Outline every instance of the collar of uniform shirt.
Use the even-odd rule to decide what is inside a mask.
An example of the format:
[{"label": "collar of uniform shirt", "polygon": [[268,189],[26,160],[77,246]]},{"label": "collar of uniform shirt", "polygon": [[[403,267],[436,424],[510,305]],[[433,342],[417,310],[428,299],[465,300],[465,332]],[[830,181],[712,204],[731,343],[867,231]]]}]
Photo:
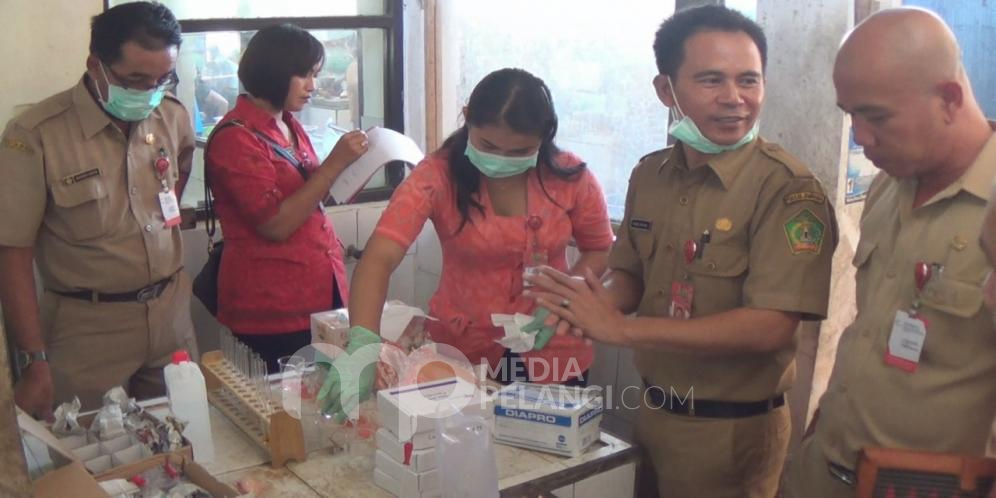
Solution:
[{"label": "collar of uniform shirt", "polygon": [[85,138],[90,139],[96,135],[106,127],[113,124],[110,118],[101,107],[88,88],[88,78],[85,74],[73,89],[72,96],[73,104],[79,118],[82,132],[83,131]]},{"label": "collar of uniform shirt", "polygon": [[[996,177],[996,133],[993,133],[971,165],[960,178],[937,194],[921,207],[927,206],[948,198],[953,197],[963,190],[975,196],[984,201],[988,200],[994,184],[994,177]],[[996,122],[990,121],[990,127],[996,130]],[[911,188],[915,189],[915,183],[911,183]]]},{"label": "collar of uniform shirt", "polygon": [[[713,156],[707,160],[706,165],[710,167],[720,180],[724,188],[728,189],[736,179],[748,158],[752,156],[756,148],[761,145],[763,139],[759,138],[739,149],[718,154]],[[669,149],[658,172],[662,172],[664,167],[670,164],[673,167],[687,168],[687,159],[682,147],[676,145]]]}]

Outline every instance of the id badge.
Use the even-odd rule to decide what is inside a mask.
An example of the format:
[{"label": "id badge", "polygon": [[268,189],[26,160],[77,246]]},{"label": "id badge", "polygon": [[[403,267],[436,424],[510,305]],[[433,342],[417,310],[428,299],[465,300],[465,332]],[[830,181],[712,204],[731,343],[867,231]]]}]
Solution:
[{"label": "id badge", "polygon": [[694,293],[694,287],[689,281],[673,281],[671,291],[671,301],[669,311],[670,317],[680,319],[687,319],[691,318]]},{"label": "id badge", "polygon": [[165,227],[171,227],[180,224],[181,220],[180,208],[174,191],[171,190],[167,192],[159,192],[159,201],[163,216],[165,220]]},{"label": "id badge", "polygon": [[[546,253],[536,252],[530,255],[525,262],[523,276],[534,276],[539,275],[541,267],[548,264],[548,258]],[[532,283],[524,279],[523,283],[524,287],[532,287]]]},{"label": "id badge", "polygon": [[884,358],[885,363],[909,373],[914,373],[917,369],[924,342],[926,337],[928,324],[925,318],[915,313],[899,310],[896,314]]}]

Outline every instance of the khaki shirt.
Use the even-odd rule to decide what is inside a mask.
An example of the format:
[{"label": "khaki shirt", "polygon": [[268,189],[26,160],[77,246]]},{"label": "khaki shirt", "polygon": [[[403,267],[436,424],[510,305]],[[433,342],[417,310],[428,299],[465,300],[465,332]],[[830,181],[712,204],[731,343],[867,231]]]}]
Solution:
[{"label": "khaki shirt", "polygon": [[59,291],[90,289],[105,292],[128,292],[175,274],[182,266],[182,244],[179,226],[166,227],[158,195],[163,189],[153,163],[163,154],[171,163],[165,177],[168,187],[173,188],[181,170],[189,172],[195,143],[189,115],[176,98],[167,96],[149,118],[133,124],[128,138],[112,122],[86,88],[84,77],[77,85],[30,108],[8,124],[0,141],[0,220],[0,246],[34,247],[37,264],[47,289]]},{"label": "khaki shirt", "polygon": [[[828,390],[822,398],[816,432],[829,460],[852,467],[862,446],[878,446],[983,455],[996,408],[996,332],[991,314],[983,307],[982,286],[989,268],[977,241],[996,168],[996,134],[972,165],[959,180],[914,210],[915,180],[899,180],[880,173],[871,187],[861,219],[861,237],[853,262],[857,269],[857,317],[841,336],[834,370]],[[920,311],[929,323],[917,370],[911,374],[886,364],[883,359],[897,311],[911,309],[915,296],[915,264],[920,261],[943,264],[943,271],[935,271],[924,287]]]},{"label": "khaki shirt", "polygon": [[[637,314],[645,316],[668,316],[674,281],[687,281],[694,286],[692,319],[744,307],[801,313],[805,319],[820,319],[826,316],[832,254],[836,244],[836,222],[822,186],[803,164],[778,146],[758,139],[745,147],[713,157],[705,166],[689,169],[680,146],[646,155],[632,173],[626,203],[626,213],[610,257],[610,267],[642,279],[644,290]],[[787,391],[794,378],[794,346],[769,354],[713,355],[636,350],[636,366],[643,377],[656,385],[671,388],[681,397],[693,389],[696,400],[758,401]],[[688,264],[683,251],[688,240],[698,241],[706,229],[712,238],[703,248],[702,257]]]}]

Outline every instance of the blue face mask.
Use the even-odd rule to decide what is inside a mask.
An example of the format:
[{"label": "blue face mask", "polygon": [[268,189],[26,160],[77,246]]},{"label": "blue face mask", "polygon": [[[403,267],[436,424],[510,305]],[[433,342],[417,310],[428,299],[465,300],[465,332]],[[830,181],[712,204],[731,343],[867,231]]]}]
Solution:
[{"label": "blue face mask", "polygon": [[757,119],[747,134],[734,144],[726,145],[717,144],[706,137],[699,129],[692,119],[682,112],[674,91],[670,78],[668,77],[669,86],[674,100],[677,112],[680,118],[672,122],[669,128],[669,134],[683,143],[704,154],[715,154],[738,149],[751,142],[758,136],[759,124]]},{"label": "blue face mask", "polygon": [[166,92],[166,86],[164,85],[145,91],[125,88],[110,83],[102,63],[100,63],[101,70],[108,87],[108,95],[106,99],[98,93],[99,98],[104,109],[113,116],[123,121],[132,122],[144,120],[159,106]]},{"label": "blue face mask", "polygon": [[467,146],[465,154],[473,165],[485,175],[491,178],[501,178],[513,176],[524,172],[531,168],[536,166],[538,159],[538,150],[529,156],[511,157],[483,152],[474,147],[468,138]]}]

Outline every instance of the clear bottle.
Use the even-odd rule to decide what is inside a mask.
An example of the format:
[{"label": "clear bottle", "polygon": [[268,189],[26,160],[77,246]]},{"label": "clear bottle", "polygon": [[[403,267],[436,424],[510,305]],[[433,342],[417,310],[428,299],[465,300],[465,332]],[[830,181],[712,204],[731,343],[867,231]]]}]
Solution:
[{"label": "clear bottle", "polygon": [[175,416],[187,422],[183,435],[192,443],[194,460],[200,463],[206,463],[214,460],[214,451],[205,381],[199,366],[191,361],[188,352],[180,349],[174,353],[172,363],[164,368],[165,381],[171,410]]}]

